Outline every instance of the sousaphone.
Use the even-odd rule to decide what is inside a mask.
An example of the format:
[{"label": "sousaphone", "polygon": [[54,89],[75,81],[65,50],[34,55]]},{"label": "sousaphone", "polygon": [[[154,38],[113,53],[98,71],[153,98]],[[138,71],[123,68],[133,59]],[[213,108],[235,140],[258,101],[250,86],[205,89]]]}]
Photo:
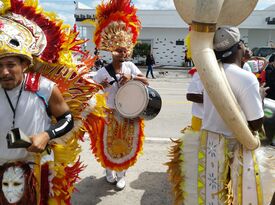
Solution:
[{"label": "sousaphone", "polygon": [[247,122],[241,114],[240,109],[230,87],[223,71],[217,60],[213,50],[213,40],[215,31],[217,27],[222,25],[237,26],[249,16],[257,4],[258,0],[174,0],[174,3],[178,12],[185,22],[192,26],[191,37],[191,48],[193,59],[199,73],[202,82],[209,96],[220,115],[227,125],[232,131],[239,142],[244,145],[248,149],[253,150],[260,146],[259,138],[254,136],[248,127]]}]

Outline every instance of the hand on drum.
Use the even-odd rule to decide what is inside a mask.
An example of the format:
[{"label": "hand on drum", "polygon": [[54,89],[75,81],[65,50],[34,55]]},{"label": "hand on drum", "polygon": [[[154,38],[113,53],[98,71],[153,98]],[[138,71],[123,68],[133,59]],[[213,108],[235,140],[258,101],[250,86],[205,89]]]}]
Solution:
[{"label": "hand on drum", "polygon": [[127,74],[121,73],[121,76],[119,81],[120,85],[124,85],[126,83],[130,80],[131,80],[132,77],[131,74]]},{"label": "hand on drum", "polygon": [[104,88],[106,88],[110,86],[109,81],[108,83],[108,78],[107,77],[99,84]]}]

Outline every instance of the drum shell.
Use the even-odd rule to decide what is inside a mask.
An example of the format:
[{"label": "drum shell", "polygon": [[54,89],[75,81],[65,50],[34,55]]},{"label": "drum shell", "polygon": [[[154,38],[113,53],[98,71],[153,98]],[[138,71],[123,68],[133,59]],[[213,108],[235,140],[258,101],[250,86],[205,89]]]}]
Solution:
[{"label": "drum shell", "polygon": [[139,81],[130,81],[122,86],[118,91],[115,98],[115,106],[117,111],[121,116],[125,118],[132,119],[139,117],[145,120],[150,120],[157,116],[161,109],[162,103],[161,98],[157,91],[150,87],[145,85]]},{"label": "drum shell", "polygon": [[265,114],[264,119],[264,127],[266,135],[269,140],[273,140],[272,139],[275,135],[275,100],[269,99],[270,98],[265,98],[264,101],[264,110]]},{"label": "drum shell", "polygon": [[148,97],[149,99],[148,104],[144,111],[143,111],[139,117],[140,117],[146,120],[150,120],[156,117],[160,111],[161,110],[162,102],[161,98],[158,92],[152,88],[148,86],[145,88],[147,89]]}]

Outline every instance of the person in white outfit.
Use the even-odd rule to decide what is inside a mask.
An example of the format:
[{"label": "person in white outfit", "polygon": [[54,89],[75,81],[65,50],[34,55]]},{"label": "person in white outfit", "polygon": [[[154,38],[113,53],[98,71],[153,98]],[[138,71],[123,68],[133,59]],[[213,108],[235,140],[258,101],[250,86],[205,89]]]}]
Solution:
[{"label": "person in white outfit", "polygon": [[[124,175],[127,169],[135,164],[137,158],[141,152],[144,139],[144,124],[143,119],[137,117],[133,119],[129,119],[121,116],[115,109],[115,97],[120,87],[132,80],[139,81],[146,85],[148,84],[147,79],[135,65],[127,59],[131,57],[141,26],[136,14],[136,9],[130,0],[124,0],[123,3],[119,0],[114,0],[103,2],[96,7],[97,16],[96,27],[94,35],[94,41],[98,50],[108,51],[112,53],[112,62],[108,65],[100,69],[92,80],[102,85],[104,93],[106,93],[107,105],[109,109],[105,121],[96,125],[100,128],[97,136],[91,140],[92,150],[98,160],[106,170],[106,180],[110,183],[116,183],[116,187],[120,190],[124,188],[126,184]],[[116,18],[112,15],[115,14]]]},{"label": "person in white outfit", "polygon": [[[120,47],[115,50],[112,54],[113,62],[107,66],[100,69],[94,77],[94,81],[101,84],[104,88],[104,92],[107,93],[107,105],[112,111],[115,116],[116,120],[115,122],[119,121],[123,122],[123,117],[119,116],[115,109],[115,96],[120,86],[124,85],[126,83],[131,80],[137,80],[143,82],[144,84],[148,84],[146,77],[142,74],[140,70],[131,62],[124,61],[127,57],[128,53],[126,48]],[[106,179],[108,183],[116,184],[117,189],[123,189],[126,184],[124,176],[125,176],[126,170],[119,171],[115,171],[107,167],[106,170]],[[113,141],[120,140],[115,137],[114,136]],[[109,68],[111,71],[108,72]],[[138,122],[136,125],[138,126]]]}]

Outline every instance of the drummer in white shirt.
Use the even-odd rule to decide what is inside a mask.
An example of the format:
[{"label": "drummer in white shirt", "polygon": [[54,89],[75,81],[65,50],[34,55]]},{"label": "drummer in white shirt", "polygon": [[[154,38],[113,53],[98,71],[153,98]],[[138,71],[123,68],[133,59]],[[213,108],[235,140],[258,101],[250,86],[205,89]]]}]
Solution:
[{"label": "drummer in white shirt", "polygon": [[[108,93],[107,100],[107,104],[111,109],[115,109],[115,105],[114,100],[115,100],[115,96],[120,86],[124,85],[126,83],[130,80],[137,80],[142,82],[147,85],[148,85],[148,81],[146,78],[138,68],[135,64],[130,61],[126,61],[128,57],[128,52],[126,48],[120,47],[115,50],[112,54],[112,63],[105,67],[101,68],[93,78],[95,82],[96,82],[100,84],[104,87],[104,92]],[[110,73],[107,71],[108,67],[110,67]]]},{"label": "drummer in white shirt", "polygon": [[[121,190],[126,186],[125,177],[125,173],[128,168],[134,165],[142,151],[144,136],[144,121],[139,117],[129,119],[121,116],[115,108],[115,96],[121,86],[132,80],[141,81],[143,84],[148,85],[148,81],[138,68],[131,62],[127,61],[131,55],[136,44],[141,27],[137,14],[137,9],[130,0],[121,2],[120,0],[111,0],[103,2],[96,7],[97,19],[95,26],[94,42],[98,50],[112,52],[112,63],[100,69],[94,77],[94,81],[102,85],[107,99],[107,105],[109,108],[105,121],[94,122],[96,127],[95,134],[91,139],[92,151],[97,159],[106,170],[106,178],[107,182],[116,184],[117,189]],[[116,19],[113,14],[116,14]]]},{"label": "drummer in white shirt", "polygon": [[[129,57],[129,51],[124,47],[120,47],[112,52],[112,63],[100,69],[94,77],[94,81],[102,85],[106,94],[107,92],[107,106],[111,109],[116,113],[115,108],[115,97],[119,87],[131,80],[136,80],[140,81],[146,85],[148,85],[148,82],[146,78],[134,63],[125,60]],[[122,171],[115,171],[110,168],[106,166],[106,181],[112,184],[116,184],[116,186],[120,191],[124,188],[126,184],[125,179],[125,175],[127,168]],[[123,123],[123,119],[115,114],[114,115],[118,123]],[[143,131],[143,127],[142,130],[135,131],[134,135],[139,136]],[[116,135],[112,139],[113,141],[117,140]],[[111,160],[112,156],[106,156]],[[104,133],[109,132],[109,128],[107,132],[105,129]],[[105,149],[108,149],[107,145]],[[116,165],[119,167],[119,163]],[[126,131],[122,133],[127,133]],[[107,155],[109,154],[105,153]]]}]

